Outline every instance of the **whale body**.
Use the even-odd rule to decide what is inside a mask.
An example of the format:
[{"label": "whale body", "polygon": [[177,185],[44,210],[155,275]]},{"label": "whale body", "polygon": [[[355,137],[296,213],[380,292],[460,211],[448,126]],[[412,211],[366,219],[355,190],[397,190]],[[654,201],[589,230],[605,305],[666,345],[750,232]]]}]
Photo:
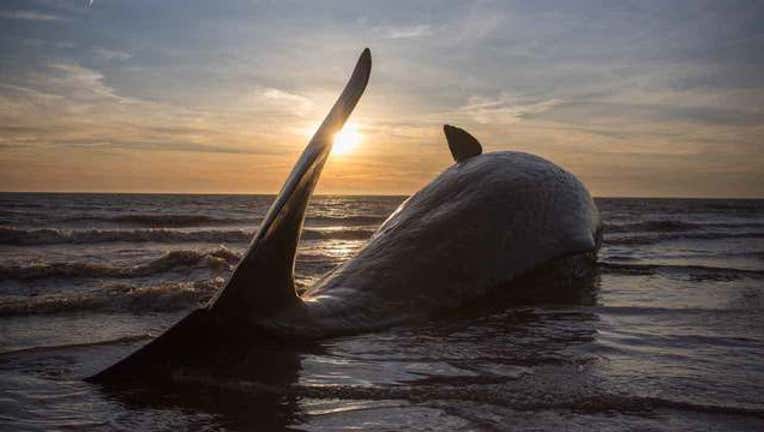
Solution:
[{"label": "whale body", "polygon": [[341,332],[345,329],[371,329],[441,310],[457,308],[489,293],[493,289],[556,259],[581,255],[591,256],[598,246],[599,218],[595,206],[583,185],[574,176],[542,158],[524,153],[506,151],[482,154],[451,166],[428,185],[405,201],[379,228],[362,250],[352,259],[331,272],[305,293],[300,304],[269,319],[264,325],[289,328],[299,334]]},{"label": "whale body", "polygon": [[594,262],[600,242],[601,226],[597,208],[583,183],[570,173],[543,158],[526,153],[505,151],[482,154],[482,147],[474,137],[462,129],[446,125],[444,131],[455,162],[429,184],[404,201],[380,227],[355,257],[331,271],[299,297],[294,290],[294,265],[296,250],[308,202],[331,148],[333,137],[341,128],[365,90],[371,67],[370,51],[365,49],[347,86],[298,161],[225,287],[205,306],[191,313],[161,336],[118,363],[91,378],[97,380],[132,378],[139,373],[165,374],[198,360],[217,356],[233,344],[243,344],[257,335],[279,340],[312,339],[370,331],[463,307],[531,272],[553,265],[563,278]]}]

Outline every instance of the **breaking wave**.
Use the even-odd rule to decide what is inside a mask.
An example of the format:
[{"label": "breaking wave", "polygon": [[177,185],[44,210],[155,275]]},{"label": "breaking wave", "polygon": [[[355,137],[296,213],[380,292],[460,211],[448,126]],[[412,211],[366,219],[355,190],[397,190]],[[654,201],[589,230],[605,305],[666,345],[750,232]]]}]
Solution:
[{"label": "breaking wave", "polygon": [[106,216],[77,216],[64,219],[67,222],[83,221],[96,222],[102,222],[134,226],[149,227],[187,227],[211,225],[250,224],[259,222],[259,219],[232,218],[220,218],[204,215],[182,214],[126,214],[128,215]]},{"label": "breaking wave", "polygon": [[[192,214],[171,214],[139,213],[108,216],[79,215],[58,219],[63,222],[95,222],[149,228],[171,228],[194,227],[236,225],[257,225],[262,219],[256,216],[244,218],[228,217],[220,217]],[[378,225],[386,219],[387,215],[350,215],[348,216],[307,216],[306,221],[307,225],[322,226],[343,226]]]},{"label": "breaking wave", "polygon": [[74,349],[96,347],[106,345],[111,345],[132,343],[152,339],[155,337],[150,334],[139,334],[135,335],[125,336],[112,339],[90,342],[56,345],[44,345],[6,351],[0,351],[0,357],[16,356],[20,354],[53,351],[69,350]]},{"label": "breaking wave", "polygon": [[760,279],[758,278],[764,278],[764,271],[703,266],[699,265],[669,265],[647,264],[632,264],[605,262],[599,262],[600,269],[607,273],[630,275],[652,275],[660,273],[677,273],[683,275],[690,275],[696,279],[719,280],[736,280],[744,277]]},{"label": "breaking wave", "polygon": [[642,235],[638,236],[605,234],[604,240],[605,244],[612,245],[647,245],[654,244],[666,241],[681,240],[708,240],[731,239],[753,239],[764,238],[764,232],[738,232],[734,233],[714,232],[671,232],[669,233],[661,233],[650,235]]},{"label": "breaking wave", "polygon": [[239,261],[240,255],[222,246],[208,251],[184,250],[170,251],[158,258],[147,263],[124,267],[95,263],[65,263],[35,263],[26,265],[0,266],[0,279],[30,280],[55,277],[69,278],[84,277],[132,278],[156,274],[193,266],[207,268],[219,271],[227,270]]},{"label": "breaking wave", "polygon": [[[189,242],[212,243],[248,243],[255,232],[247,230],[210,230],[182,231],[167,229],[111,230],[92,229],[84,230],[66,230],[51,228],[46,228],[29,230],[10,227],[0,227],[0,244],[19,246],[61,244],[86,244],[112,242],[148,242],[171,243]],[[311,240],[363,240],[369,238],[375,230],[364,228],[319,229],[305,228],[302,233],[302,239]]]},{"label": "breaking wave", "polygon": [[47,314],[69,312],[132,312],[136,313],[157,312],[170,312],[188,309],[206,301],[225,283],[221,276],[210,280],[187,282],[167,282],[149,286],[138,286],[127,284],[108,284],[97,290],[83,293],[62,293],[43,295],[32,297],[6,297],[0,305],[0,317],[36,314]]},{"label": "breaking wave", "polygon": [[651,220],[642,222],[615,224],[605,224],[605,232],[612,233],[653,232],[678,232],[695,231],[713,229],[729,229],[752,228],[764,228],[764,222],[754,222],[732,223],[721,222],[709,223],[699,223],[676,220]]}]

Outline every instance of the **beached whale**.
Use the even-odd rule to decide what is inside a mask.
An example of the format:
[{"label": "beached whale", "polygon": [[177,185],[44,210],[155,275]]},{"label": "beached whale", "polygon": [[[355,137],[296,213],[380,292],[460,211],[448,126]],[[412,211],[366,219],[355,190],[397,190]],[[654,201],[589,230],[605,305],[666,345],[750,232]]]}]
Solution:
[{"label": "beached whale", "polygon": [[92,378],[96,379],[131,378],[140,373],[166,374],[186,365],[199,366],[200,357],[219,360],[228,347],[263,337],[284,341],[310,339],[369,331],[468,305],[530,272],[548,272],[556,278],[570,278],[592,264],[599,246],[600,224],[597,208],[583,184],[576,177],[552,163],[534,155],[510,151],[482,154],[481,144],[463,129],[446,125],[443,130],[456,163],[407,200],[381,225],[363,249],[353,258],[329,273],[299,297],[295,292],[293,271],[296,252],[306,208],[332,145],[333,136],[341,129],[366,87],[371,67],[370,51],[365,49],[344,91],[304,151],[224,289],[203,308],[199,308],[148,345]]}]

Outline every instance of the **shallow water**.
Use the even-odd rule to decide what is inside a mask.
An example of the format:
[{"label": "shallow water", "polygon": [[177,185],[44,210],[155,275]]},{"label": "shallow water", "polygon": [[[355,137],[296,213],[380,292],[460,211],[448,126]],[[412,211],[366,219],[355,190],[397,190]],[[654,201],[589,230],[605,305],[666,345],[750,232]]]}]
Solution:
[{"label": "shallow water", "polygon": [[[0,194],[0,429],[117,429],[148,430],[253,429],[338,430],[353,427],[375,430],[557,430],[636,430],[762,430],[764,426],[764,200],[691,200],[601,199],[597,202],[607,226],[597,275],[571,293],[555,294],[534,286],[514,302],[503,297],[488,307],[450,313],[430,321],[371,334],[327,340],[310,347],[282,349],[255,347],[252,378],[209,382],[190,375],[182,388],[115,391],[81,381],[155,337],[222,286],[272,199],[268,196]],[[298,258],[298,286],[304,287],[354,254],[376,227],[404,199],[400,197],[316,197],[311,205]]]}]

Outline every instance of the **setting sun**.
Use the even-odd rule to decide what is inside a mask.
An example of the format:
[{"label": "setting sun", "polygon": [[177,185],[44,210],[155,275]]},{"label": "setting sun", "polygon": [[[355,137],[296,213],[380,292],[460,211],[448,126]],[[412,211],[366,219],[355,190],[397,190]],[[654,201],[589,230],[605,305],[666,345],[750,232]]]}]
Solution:
[{"label": "setting sun", "polygon": [[335,135],[333,144],[332,153],[338,155],[343,155],[351,153],[361,141],[361,137],[357,125],[353,123],[348,123]]}]

